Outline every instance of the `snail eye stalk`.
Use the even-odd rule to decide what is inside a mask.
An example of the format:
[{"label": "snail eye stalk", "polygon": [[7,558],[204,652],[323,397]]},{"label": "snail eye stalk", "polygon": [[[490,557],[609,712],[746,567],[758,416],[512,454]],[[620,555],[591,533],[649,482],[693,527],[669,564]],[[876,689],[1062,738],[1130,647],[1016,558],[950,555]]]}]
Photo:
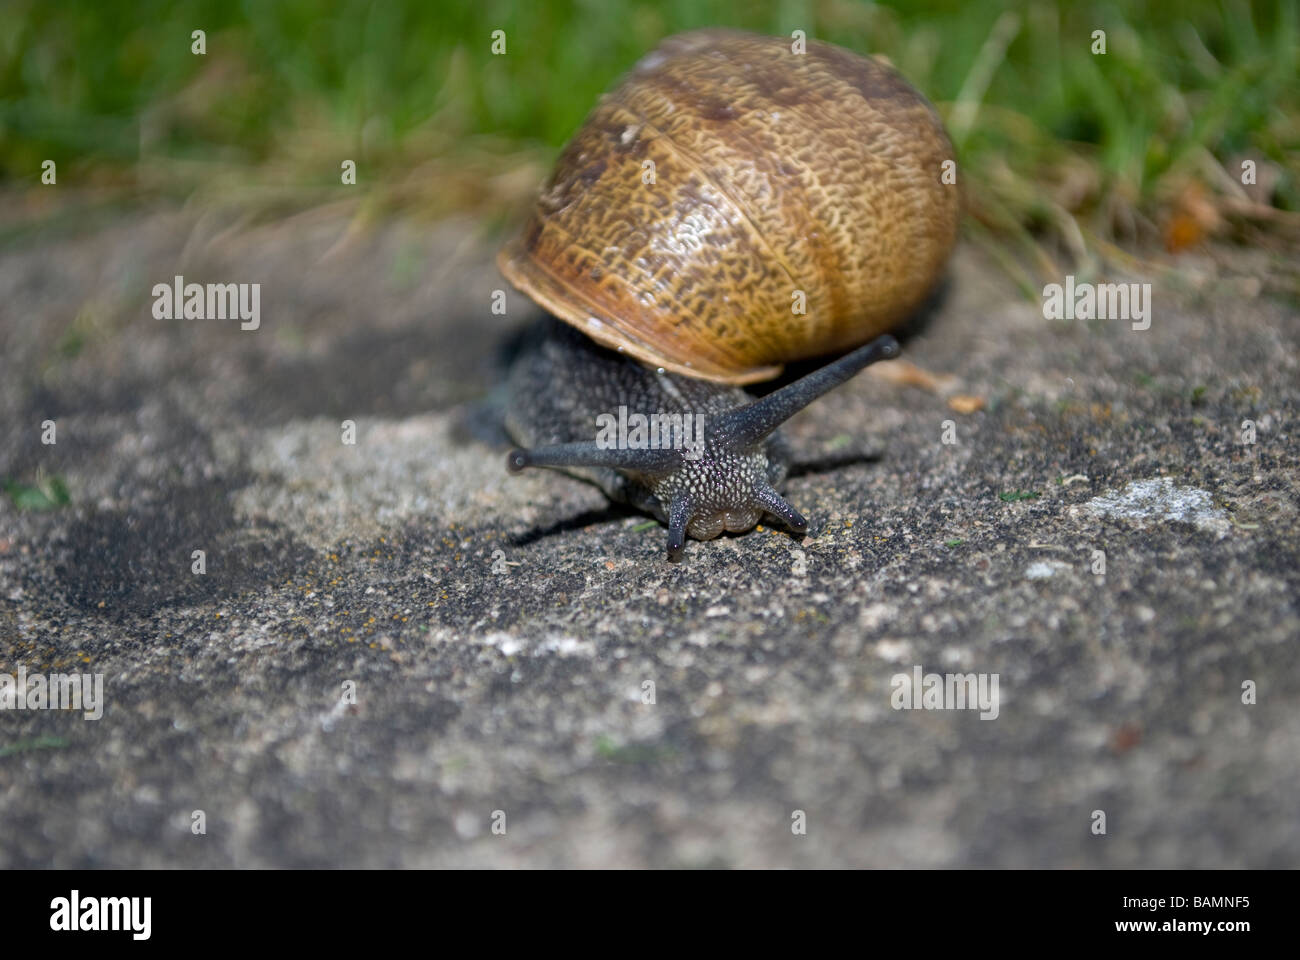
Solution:
[{"label": "snail eye stalk", "polygon": [[653,474],[668,473],[682,462],[681,452],[670,449],[605,449],[592,442],[579,442],[530,448],[518,448],[511,450],[507,456],[506,465],[509,473],[516,474],[529,467],[603,467]]},{"label": "snail eye stalk", "polygon": [[755,446],[795,414],[834,388],[846,382],[867,366],[879,361],[896,357],[900,354],[897,340],[888,334],[878,338],[769,395],[715,419],[710,437],[721,449],[734,450]]}]

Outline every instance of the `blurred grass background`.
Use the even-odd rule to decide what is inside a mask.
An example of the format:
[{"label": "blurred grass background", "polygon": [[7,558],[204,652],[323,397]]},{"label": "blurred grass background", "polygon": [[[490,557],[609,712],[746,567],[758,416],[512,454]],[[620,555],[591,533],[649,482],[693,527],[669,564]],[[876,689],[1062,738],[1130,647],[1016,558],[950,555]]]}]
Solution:
[{"label": "blurred grass background", "polygon": [[[846,0],[665,0],[438,0],[434,2],[158,0],[7,0],[0,15],[0,187],[24,199],[0,229],[0,242],[14,242],[34,219],[56,216],[57,201],[39,184],[41,161],[56,160],[61,185],[108,203],[159,195],[197,202],[241,202],[272,213],[327,202],[353,203],[361,220],[400,211],[435,217],[467,210],[496,225],[515,215],[536,189],[554,156],[602,91],[665,35],[690,28],[722,24],[787,36],[794,28],[857,51],[885,55],[939,106],[955,139],[969,213],[965,228],[1029,289],[1039,273],[1081,272],[1152,249],[1184,250],[1213,238],[1292,249],[1300,232],[1300,30],[1293,2],[997,3],[926,2],[875,4]],[[339,187],[341,160],[357,160],[358,188]],[[1241,161],[1257,163],[1257,185],[1241,185]],[[194,29],[206,30],[207,55],[190,53]],[[506,31],[507,55],[491,54],[492,31]],[[1093,30],[1106,30],[1106,55],[1092,54]]]}]

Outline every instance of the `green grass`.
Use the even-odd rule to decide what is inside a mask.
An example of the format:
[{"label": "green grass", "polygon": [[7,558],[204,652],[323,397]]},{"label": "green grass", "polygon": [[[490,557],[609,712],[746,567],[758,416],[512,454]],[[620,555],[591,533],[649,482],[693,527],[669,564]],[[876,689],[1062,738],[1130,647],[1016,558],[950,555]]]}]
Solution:
[{"label": "green grass", "polygon": [[1037,499],[1041,496],[1041,492],[1022,490],[1018,490],[999,493],[999,499],[1004,502],[1017,502],[1027,500]]},{"label": "green grass", "polygon": [[[1085,273],[1096,257],[1116,259],[1143,240],[1194,242],[1207,232],[1253,239],[1261,232],[1300,233],[1300,94],[1296,3],[1012,3],[1003,5],[938,2],[878,5],[839,0],[754,3],[750,0],[672,0],[652,5],[619,0],[439,0],[435,2],[156,0],[9,1],[0,35],[0,183],[37,185],[42,160],[58,162],[59,183],[178,194],[246,188],[285,190],[301,204],[337,197],[341,159],[358,161],[359,194],[383,210],[399,207],[439,214],[458,208],[504,218],[533,190],[554,155],[604,89],[664,35],[698,26],[727,25],[786,35],[795,28],[854,50],[884,54],[939,105],[955,135],[973,239],[991,245],[1025,288],[1066,261]],[[1271,187],[1247,198],[1232,179],[1242,156],[1255,159]],[[207,56],[190,54],[191,30],[207,31]],[[1107,55],[1089,52],[1096,28],[1107,31]],[[507,54],[491,55],[491,33],[506,31]]]},{"label": "green grass", "polygon": [[672,758],[676,752],[668,745],[639,743],[624,745],[620,745],[608,736],[601,735],[596,738],[595,747],[597,756],[604,760],[616,763],[642,766],[655,764]]},{"label": "green grass", "polygon": [[69,741],[65,738],[54,736],[41,736],[5,745],[0,747],[0,758],[6,757],[36,750],[49,749],[63,749],[69,745]]},{"label": "green grass", "polygon": [[9,497],[17,510],[44,511],[68,505],[72,501],[65,481],[60,477],[55,475],[50,477],[38,476],[35,484],[26,484],[10,479],[0,479],[0,486]]}]

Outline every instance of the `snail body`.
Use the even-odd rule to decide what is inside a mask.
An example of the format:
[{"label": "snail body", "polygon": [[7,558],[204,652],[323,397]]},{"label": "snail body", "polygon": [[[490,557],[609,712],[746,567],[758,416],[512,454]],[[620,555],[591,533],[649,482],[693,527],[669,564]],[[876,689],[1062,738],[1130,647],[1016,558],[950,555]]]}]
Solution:
[{"label": "snail body", "polygon": [[[957,192],[939,177],[952,148],[931,105],[890,67],[826,44],[808,42],[806,54],[792,53],[787,40],[725,30],[704,30],[673,36],[639,62],[620,86],[601,100],[565,150],[520,234],[504,247],[497,261],[507,280],[566,325],[553,324],[512,369],[507,430],[525,449],[511,451],[508,467],[549,466],[581,472],[612,496],[652,513],[669,526],[669,558],[679,557],[686,535],[702,539],[750,528],[769,512],[800,533],[808,523],[775,492],[789,463],[776,429],[782,421],[871,362],[897,355],[897,343],[884,333],[913,312],[936,285],[956,236]],[[614,449],[595,443],[596,418],[620,409],[704,418],[703,440],[696,448]],[[784,363],[853,348],[857,350],[760,400],[753,400],[738,386],[775,377]]]}]

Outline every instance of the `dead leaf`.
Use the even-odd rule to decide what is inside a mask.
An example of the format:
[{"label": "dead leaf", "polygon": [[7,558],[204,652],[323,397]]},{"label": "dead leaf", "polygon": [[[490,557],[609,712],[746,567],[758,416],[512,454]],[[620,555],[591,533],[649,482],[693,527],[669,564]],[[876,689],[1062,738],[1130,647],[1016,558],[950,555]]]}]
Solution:
[{"label": "dead leaf", "polygon": [[876,364],[868,369],[868,373],[884,381],[902,386],[916,386],[934,393],[945,393],[955,389],[959,382],[956,376],[949,374],[934,374],[904,359],[897,359]]},{"label": "dead leaf", "polygon": [[956,412],[963,414],[971,414],[984,408],[987,400],[982,396],[959,394],[949,397],[947,402],[949,407]]}]

